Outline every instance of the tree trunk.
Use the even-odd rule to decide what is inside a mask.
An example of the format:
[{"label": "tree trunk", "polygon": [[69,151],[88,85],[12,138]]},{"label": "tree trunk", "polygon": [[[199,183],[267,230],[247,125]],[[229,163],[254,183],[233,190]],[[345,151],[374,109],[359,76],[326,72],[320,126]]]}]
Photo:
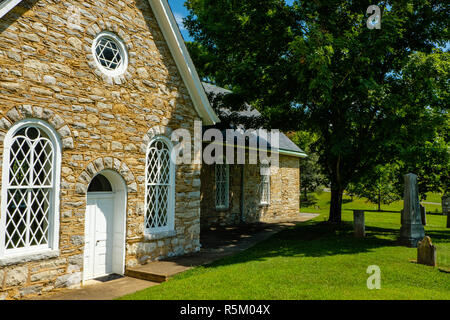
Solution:
[{"label": "tree trunk", "polygon": [[378,197],[378,212],[381,212],[381,190],[379,190]]},{"label": "tree trunk", "polygon": [[340,188],[334,189],[332,187],[331,194],[330,213],[328,221],[332,223],[341,223],[341,211],[342,207],[343,189],[338,189]]}]

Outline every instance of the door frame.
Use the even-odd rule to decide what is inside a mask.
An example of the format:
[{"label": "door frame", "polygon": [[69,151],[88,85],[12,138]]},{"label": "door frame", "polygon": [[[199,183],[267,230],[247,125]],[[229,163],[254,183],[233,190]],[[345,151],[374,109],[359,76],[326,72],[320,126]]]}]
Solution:
[{"label": "door frame", "polygon": [[[124,275],[125,271],[126,234],[126,221],[127,199],[127,186],[124,180],[120,174],[112,170],[106,169],[96,174],[101,174],[107,178],[111,184],[114,201],[114,209],[112,238],[112,273],[122,275]],[[83,265],[83,284],[90,279],[86,279],[86,254],[89,249],[85,242],[83,257],[84,262]],[[87,214],[85,214],[85,240],[93,241],[87,238],[90,236],[87,233],[87,224],[89,223]],[[103,192],[93,192],[93,194],[100,194]],[[86,193],[86,205],[87,201],[88,193]],[[111,192],[106,192],[103,194],[111,194]]]}]

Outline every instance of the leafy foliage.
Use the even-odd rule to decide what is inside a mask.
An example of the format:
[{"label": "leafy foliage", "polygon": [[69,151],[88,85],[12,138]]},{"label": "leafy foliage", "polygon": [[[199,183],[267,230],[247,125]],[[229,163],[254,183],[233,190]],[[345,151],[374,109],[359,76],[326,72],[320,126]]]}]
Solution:
[{"label": "leafy foliage", "polygon": [[332,194],[329,221],[340,222],[343,190],[351,183],[357,183],[369,172],[373,172],[380,165],[399,162],[398,181],[402,181],[401,176],[410,170],[419,175],[420,192],[448,188],[449,148],[448,132],[449,53],[435,48],[449,42],[448,18],[450,10],[449,1],[423,0],[382,1],[379,5],[382,10],[381,29],[368,29],[366,10],[373,2],[340,0],[294,1],[294,5],[288,5],[282,0],[187,0],[186,5],[190,13],[184,23],[197,43],[192,57],[204,76],[219,85],[231,88],[236,95],[236,106],[242,105],[239,100],[247,102],[257,107],[267,121],[266,126],[295,131],[306,130],[317,135],[316,146],[320,165],[331,184]]},{"label": "leafy foliage", "polygon": [[323,186],[327,184],[326,178],[322,171],[318,161],[319,157],[314,148],[317,135],[304,131],[299,131],[294,133],[288,134],[288,137],[305,151],[308,157],[300,161],[301,183],[301,188],[303,192],[303,197],[302,202],[304,201],[308,202],[308,193],[316,192]]},{"label": "leafy foliage", "polygon": [[358,183],[350,183],[345,191],[349,192],[352,195],[356,195],[361,198],[367,198],[369,201],[378,205],[378,211],[381,211],[381,204],[390,204],[402,198],[402,192],[398,192],[394,182],[395,182],[396,165],[392,165],[385,166],[378,166],[372,171],[367,172],[365,176],[360,179]]}]

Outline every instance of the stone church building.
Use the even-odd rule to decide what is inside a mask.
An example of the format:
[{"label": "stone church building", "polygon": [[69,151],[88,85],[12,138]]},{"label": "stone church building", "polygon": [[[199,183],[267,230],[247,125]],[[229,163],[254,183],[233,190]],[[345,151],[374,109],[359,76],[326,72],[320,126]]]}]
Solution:
[{"label": "stone church building", "polygon": [[260,174],[258,165],[227,165],[175,164],[169,160],[172,148],[171,133],[178,128],[187,129],[194,137],[194,121],[202,121],[204,126],[213,126],[221,121],[213,109],[192,63],[173,15],[166,0],[97,0],[75,1],[35,0],[0,0],[0,145],[1,169],[0,254],[0,299],[16,299],[79,286],[85,281],[113,273],[123,275],[127,268],[157,259],[200,251],[201,227],[271,220],[298,214],[300,180],[299,159],[306,155],[283,135],[280,145],[280,169],[276,175],[268,177]]}]

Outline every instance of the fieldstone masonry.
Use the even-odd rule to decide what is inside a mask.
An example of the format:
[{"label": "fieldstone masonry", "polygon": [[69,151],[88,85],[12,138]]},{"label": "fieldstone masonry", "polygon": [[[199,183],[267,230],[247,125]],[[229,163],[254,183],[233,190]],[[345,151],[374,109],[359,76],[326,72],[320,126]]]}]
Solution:
[{"label": "fieldstone masonry", "polygon": [[[270,204],[264,205],[260,203],[260,187],[261,183],[260,164],[230,165],[229,170],[229,193],[230,197],[229,202],[229,208],[223,210],[215,208],[215,165],[203,165],[201,176],[202,183],[201,188],[202,199],[201,200],[201,225],[203,229],[212,226],[227,226],[240,223],[269,222],[286,219],[290,217],[295,217],[299,215],[299,201],[300,179],[299,159],[295,157],[280,155],[278,172],[270,177]],[[244,189],[242,193],[242,176],[244,177]]]},{"label": "fieldstone masonry", "polygon": [[[58,132],[63,145],[60,188],[60,244],[56,256],[17,261],[11,265],[0,265],[0,299],[16,299],[30,295],[42,294],[62,288],[79,286],[82,278],[86,198],[87,187],[92,177],[105,168],[117,171],[126,181],[128,190],[126,220],[126,265],[131,266],[151,260],[199,250],[200,216],[200,165],[181,165],[176,167],[175,232],[162,239],[149,239],[144,236],[145,170],[145,147],[149,140],[149,131],[158,125],[158,134],[166,134],[178,128],[188,129],[193,136],[194,121],[199,119],[189,95],[147,0],[133,0],[111,1],[104,0],[66,1],[41,0],[22,2],[0,20],[0,155],[3,156],[3,139],[9,128],[17,122],[26,118],[43,119]],[[94,38],[100,31],[112,31],[126,43],[129,56],[129,67],[122,77],[110,78],[100,73],[92,60],[91,45]],[[78,7],[80,15],[79,25],[68,27],[67,22],[70,15],[69,4]]]}]

